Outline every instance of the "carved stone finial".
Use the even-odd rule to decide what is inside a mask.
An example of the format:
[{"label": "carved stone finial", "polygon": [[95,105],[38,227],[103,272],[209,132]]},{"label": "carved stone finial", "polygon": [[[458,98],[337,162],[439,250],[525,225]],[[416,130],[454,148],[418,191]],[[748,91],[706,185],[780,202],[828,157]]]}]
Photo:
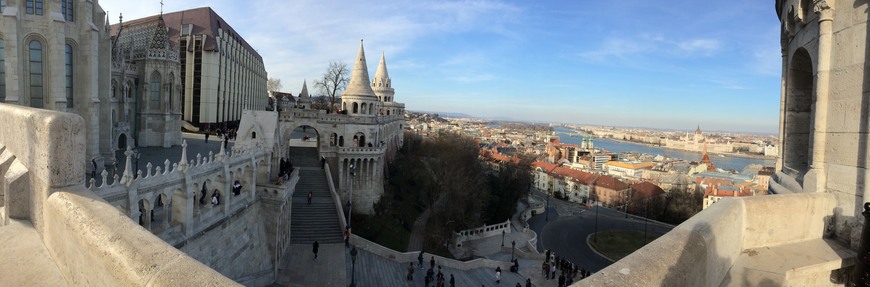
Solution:
[{"label": "carved stone finial", "polygon": [[825,10],[831,9],[830,5],[827,2],[827,0],[815,0],[813,4],[813,11],[816,13],[820,13]]},{"label": "carved stone finial", "polygon": [[188,165],[187,149],[187,145],[186,140],[183,140],[182,145],[182,153],[181,158],[178,164],[178,167],[183,171],[185,170]]}]

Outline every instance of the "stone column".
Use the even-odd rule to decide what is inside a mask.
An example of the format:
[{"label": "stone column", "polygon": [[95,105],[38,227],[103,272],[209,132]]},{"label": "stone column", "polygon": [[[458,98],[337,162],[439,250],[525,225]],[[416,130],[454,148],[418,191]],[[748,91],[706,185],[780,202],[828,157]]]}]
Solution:
[{"label": "stone column", "polygon": [[819,15],[818,63],[816,75],[815,98],[813,113],[814,119],[812,151],[811,152],[812,158],[810,169],[807,173],[804,179],[804,190],[812,192],[820,192],[825,190],[826,177],[825,174],[825,158],[826,134],[829,94],[832,35],[833,10],[828,1],[822,0],[817,0],[814,4],[814,12]]},{"label": "stone column", "polygon": [[781,140],[778,149],[778,153],[775,166],[775,170],[778,172],[782,170],[783,166],[783,155],[785,151],[785,133],[784,124],[786,116],[785,102],[787,89],[788,65],[788,48],[787,33],[781,33],[781,54],[782,62],[780,102],[780,107],[781,107],[779,115],[779,139]]}]

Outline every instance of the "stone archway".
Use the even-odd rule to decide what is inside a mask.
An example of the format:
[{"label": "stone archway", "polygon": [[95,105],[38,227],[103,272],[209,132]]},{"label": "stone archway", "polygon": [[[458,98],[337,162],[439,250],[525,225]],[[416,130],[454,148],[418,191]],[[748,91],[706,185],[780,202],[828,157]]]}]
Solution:
[{"label": "stone archway", "polygon": [[118,136],[117,142],[118,146],[117,145],[118,150],[126,150],[127,148],[127,138],[126,134],[122,133]]},{"label": "stone archway", "polygon": [[783,143],[783,162],[784,170],[788,173],[798,172],[792,176],[801,177],[808,169],[810,160],[812,141],[812,110],[814,94],[814,69],[811,57],[807,50],[800,47],[792,56],[789,66],[786,87],[786,97],[784,107],[785,112],[783,125],[786,136]]},{"label": "stone archway", "polygon": [[321,138],[320,133],[315,127],[308,125],[304,124],[298,126],[289,132],[288,136],[286,137],[288,141],[288,146],[295,147],[320,147],[320,142]]}]

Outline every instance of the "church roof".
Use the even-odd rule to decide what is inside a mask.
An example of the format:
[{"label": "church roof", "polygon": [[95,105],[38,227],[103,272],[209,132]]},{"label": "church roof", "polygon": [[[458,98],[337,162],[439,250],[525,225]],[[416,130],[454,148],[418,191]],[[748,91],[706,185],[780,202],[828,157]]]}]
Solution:
[{"label": "church roof", "polygon": [[150,49],[163,49],[167,48],[168,32],[166,28],[165,22],[161,14],[157,20],[157,25],[154,32],[153,37],[152,35],[152,40],[149,46]]},{"label": "church roof", "polygon": [[[223,30],[230,37],[235,39],[244,46],[245,49],[261,62],[262,58],[257,51],[250,46],[230,25],[213,10],[209,7],[201,7],[193,9],[175,12],[162,15],[165,25],[168,29],[169,40],[175,43],[179,43],[180,30],[183,24],[193,24],[190,34],[197,35],[203,34],[207,36],[203,44],[203,50],[216,52],[220,51],[216,38],[220,35],[219,30]],[[149,24],[160,19],[161,15],[156,15],[125,22],[123,24],[125,28],[135,26]],[[119,24],[111,25],[112,35],[117,35],[119,28]],[[192,51],[194,45],[188,45],[188,51]]]},{"label": "church roof", "polygon": [[347,96],[368,97],[377,98],[371,86],[371,82],[369,76],[364,51],[363,41],[361,40],[358,54],[352,72],[350,81],[344,92],[342,94],[342,99]]}]

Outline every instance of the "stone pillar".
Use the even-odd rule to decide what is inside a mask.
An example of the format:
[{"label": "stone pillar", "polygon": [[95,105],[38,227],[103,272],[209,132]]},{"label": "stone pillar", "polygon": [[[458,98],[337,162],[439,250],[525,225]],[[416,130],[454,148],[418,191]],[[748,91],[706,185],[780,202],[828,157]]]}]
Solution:
[{"label": "stone pillar", "polygon": [[827,1],[816,1],[814,10],[819,16],[818,62],[816,75],[815,98],[813,112],[814,120],[812,149],[811,153],[812,157],[810,168],[804,179],[804,190],[812,192],[821,192],[825,190],[826,183],[825,166],[826,128],[827,124],[828,104],[829,93],[832,34],[833,8],[828,5]]}]

